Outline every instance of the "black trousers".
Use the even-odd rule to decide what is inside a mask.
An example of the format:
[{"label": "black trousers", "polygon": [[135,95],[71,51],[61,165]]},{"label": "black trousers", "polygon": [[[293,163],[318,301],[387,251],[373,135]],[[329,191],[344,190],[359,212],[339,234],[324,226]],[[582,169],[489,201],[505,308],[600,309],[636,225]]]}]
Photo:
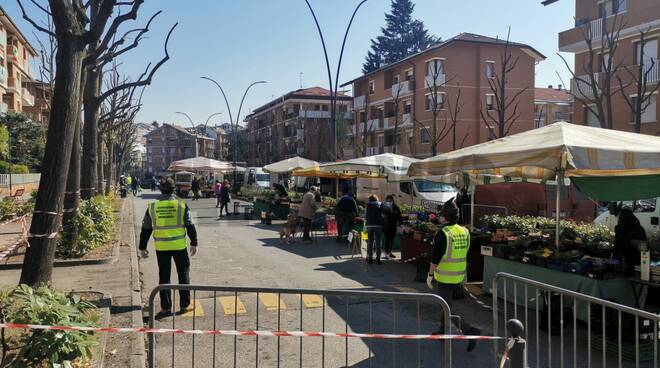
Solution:
[{"label": "black trousers", "polygon": [[[159,267],[159,284],[170,284],[171,262],[173,258],[177,271],[179,284],[190,284],[190,260],[186,249],[171,251],[156,251],[158,267]],[[162,290],[160,293],[161,308],[164,310],[172,310],[172,290]],[[179,305],[181,309],[186,309],[190,304],[190,292],[186,290],[180,290]]]},{"label": "black trousers", "polygon": [[386,225],[384,229],[385,242],[384,245],[384,251],[387,255],[388,254],[392,252],[393,245],[397,234],[397,228],[396,226],[392,226]]}]

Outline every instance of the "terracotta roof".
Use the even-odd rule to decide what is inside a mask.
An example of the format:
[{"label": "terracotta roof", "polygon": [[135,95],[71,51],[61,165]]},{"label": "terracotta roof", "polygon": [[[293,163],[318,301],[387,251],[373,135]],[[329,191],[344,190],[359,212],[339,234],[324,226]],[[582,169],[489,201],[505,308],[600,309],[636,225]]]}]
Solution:
[{"label": "terracotta roof", "polygon": [[561,89],[561,90],[550,88],[535,88],[535,101],[559,102],[560,103],[573,103],[573,97],[565,90]]},{"label": "terracotta roof", "polygon": [[[507,40],[503,39],[490,37],[471,33],[460,33],[460,34],[447,40],[441,41],[434,45],[426,49],[402,59],[384,66],[376,70],[353,79],[341,85],[341,87],[347,86],[357,80],[390,68],[403,62],[411,59],[423,54],[446,46],[455,42],[464,42],[488,44],[502,45],[506,45]],[[536,54],[538,59],[545,60],[545,56],[534,48],[526,44],[509,41],[510,45],[530,50],[532,53]]]}]

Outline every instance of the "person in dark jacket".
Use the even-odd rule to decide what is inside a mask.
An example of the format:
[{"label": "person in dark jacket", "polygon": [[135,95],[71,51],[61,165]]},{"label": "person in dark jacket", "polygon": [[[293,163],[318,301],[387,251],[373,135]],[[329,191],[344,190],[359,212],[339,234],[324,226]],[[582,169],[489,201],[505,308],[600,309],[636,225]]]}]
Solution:
[{"label": "person in dark jacket", "polygon": [[347,242],[347,238],[353,227],[353,219],[357,216],[358,212],[357,204],[349,187],[339,199],[335,207],[338,230],[337,242]]},{"label": "person in dark jacket", "polygon": [[228,180],[224,180],[222,187],[220,191],[220,202],[219,217],[223,217],[223,207],[225,210],[228,217],[229,215],[229,211],[228,209],[230,201],[230,191],[231,187]]},{"label": "person in dark jacket", "polygon": [[639,220],[630,208],[624,208],[620,210],[618,217],[618,223],[615,228],[614,257],[623,263],[625,272],[627,276],[634,276],[634,266],[640,263],[640,255],[639,242],[647,240],[646,233]]},{"label": "person in dark jacket", "polygon": [[396,237],[398,226],[402,224],[402,219],[401,210],[395,202],[393,195],[388,195],[385,202],[383,203],[384,223],[384,233],[385,237],[384,254],[384,258],[389,258],[393,259],[397,257],[392,252],[393,245]]},{"label": "person in dark jacket", "polygon": [[373,260],[374,246],[376,253],[376,264],[381,264],[382,238],[384,220],[382,204],[376,195],[371,195],[366,206],[366,228],[368,235],[367,251],[368,255],[367,259],[367,263],[371,264],[375,261]]},{"label": "person in dark jacket", "polygon": [[191,189],[193,193],[193,201],[197,200],[200,198],[199,191],[200,187],[200,183],[198,179],[197,178],[193,178],[191,186]]}]

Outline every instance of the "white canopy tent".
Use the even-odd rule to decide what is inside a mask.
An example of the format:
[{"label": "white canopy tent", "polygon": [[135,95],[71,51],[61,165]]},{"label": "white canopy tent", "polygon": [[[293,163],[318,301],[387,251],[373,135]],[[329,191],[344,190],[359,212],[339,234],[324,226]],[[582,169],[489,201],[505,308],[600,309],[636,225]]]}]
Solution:
[{"label": "white canopy tent", "polygon": [[320,165],[315,161],[296,156],[291,158],[287,159],[264,166],[263,170],[269,173],[280,174],[284,174],[292,172],[295,170],[301,170],[306,169]]},{"label": "white canopy tent", "polygon": [[223,173],[236,171],[240,171],[243,169],[239,167],[234,167],[232,163],[212,159],[204,157],[197,157],[193,158],[172,162],[168,168],[168,171],[181,171],[204,172],[214,172]]},{"label": "white canopy tent", "polygon": [[413,158],[390,153],[386,153],[372,156],[353,159],[339,162],[320,165],[320,171],[350,177],[382,177],[391,180],[399,180],[403,177],[406,177],[408,169],[412,163],[420,160]]},{"label": "white canopy tent", "polygon": [[[660,173],[660,137],[584,126],[560,122],[548,126],[443,154],[412,164],[408,171],[409,176],[422,177],[434,177],[455,174],[465,174],[476,178],[491,177],[500,180],[515,178],[525,181],[554,179],[560,182],[566,177],[576,180],[593,178],[600,179],[628,177],[639,178],[640,181],[658,177]],[[557,208],[556,212],[557,232],[556,241],[559,242],[559,216],[560,186],[557,186]]]}]

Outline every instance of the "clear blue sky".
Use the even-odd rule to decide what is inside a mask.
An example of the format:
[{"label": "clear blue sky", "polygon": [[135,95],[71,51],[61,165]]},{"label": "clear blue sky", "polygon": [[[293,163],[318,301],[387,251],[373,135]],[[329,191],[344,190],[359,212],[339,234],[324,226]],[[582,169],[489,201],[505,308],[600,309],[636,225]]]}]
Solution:
[{"label": "clear blue sky", "polygon": [[[211,113],[222,111],[221,120],[228,120],[225,105],[216,87],[198,77],[205,74],[219,80],[229,95],[232,113],[236,114],[244,88],[254,80],[268,80],[268,84],[256,86],[246,100],[241,116],[271,99],[299,87],[299,75],[303,72],[303,87],[320,86],[327,88],[328,82],[321,46],[315,26],[303,0],[196,0],[192,1],[170,0],[148,0],[141,8],[140,25],[157,10],[163,10],[144,44],[123,58],[122,70],[133,75],[139,75],[149,61],[157,61],[163,55],[162,44],[167,29],[177,21],[179,26],[172,37],[170,48],[171,60],[161,68],[152,86],[146,91],[138,121],[165,121],[188,125],[175,111],[186,111],[197,122],[204,122]],[[431,33],[446,39],[462,32],[504,37],[510,25],[512,41],[527,43],[549,57],[537,67],[536,87],[560,83],[558,71],[567,82],[569,74],[557,53],[557,33],[572,28],[575,1],[564,0],[547,7],[542,6],[539,0],[474,0],[468,1],[416,0],[415,17],[423,21]],[[380,34],[380,27],[384,25],[384,13],[389,10],[390,0],[369,0],[360,11],[349,36],[340,79],[344,82],[360,74],[362,62],[370,44],[370,39]],[[333,65],[337,59],[345,26],[358,0],[311,0],[324,30]],[[14,0],[5,0],[3,6],[30,38],[34,38],[31,26],[21,19],[19,8]],[[38,16],[38,10],[31,6],[30,11]]]}]

